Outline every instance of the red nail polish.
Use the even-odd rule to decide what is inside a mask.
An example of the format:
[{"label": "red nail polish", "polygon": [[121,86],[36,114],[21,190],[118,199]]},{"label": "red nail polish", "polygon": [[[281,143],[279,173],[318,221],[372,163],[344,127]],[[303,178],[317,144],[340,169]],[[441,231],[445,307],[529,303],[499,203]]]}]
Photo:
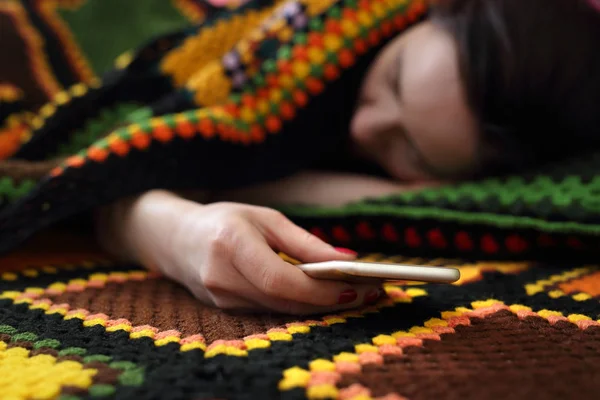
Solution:
[{"label": "red nail polish", "polygon": [[378,301],[378,300],[381,296],[382,292],[378,289],[375,289],[370,291],[365,295],[364,302],[366,304],[372,304]]},{"label": "red nail polish", "polygon": [[354,290],[347,290],[343,292],[342,292],[338,300],[338,304],[346,304],[354,302],[357,299],[358,295],[356,291]]},{"label": "red nail polish", "polygon": [[358,253],[352,250],[346,248],[336,247],[335,250],[340,253],[347,254],[349,255],[356,256]]}]

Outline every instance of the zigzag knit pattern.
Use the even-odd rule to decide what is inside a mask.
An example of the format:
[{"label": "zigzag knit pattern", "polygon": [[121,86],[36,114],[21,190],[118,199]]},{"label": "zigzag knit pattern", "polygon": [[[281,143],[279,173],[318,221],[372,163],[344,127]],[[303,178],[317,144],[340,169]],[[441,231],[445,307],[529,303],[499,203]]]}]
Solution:
[{"label": "zigzag knit pattern", "polygon": [[[303,399],[390,400],[444,398],[594,398],[600,387],[600,347],[598,237],[600,232],[598,156],[558,163],[525,173],[357,202],[343,207],[290,206],[281,208],[290,218],[331,243],[358,249],[362,260],[452,266],[461,270],[461,280],[450,286],[391,281],[379,303],[343,313],[302,318],[279,315],[238,315],[204,307],[180,286],[143,268],[110,260],[86,237],[37,234],[42,230],[118,198],[157,187],[174,189],[224,188],[282,177],[297,171],[337,147],[344,135],[361,75],[384,44],[428,15],[423,0],[254,0],[237,2],[224,8],[204,0],[160,2],[158,16],[148,12],[139,32],[144,43],[131,51],[116,45],[95,47],[89,34],[82,30],[91,6],[100,13],[110,14],[111,1],[86,0],[69,6],[22,1],[0,4],[0,33],[24,52],[7,57],[25,65],[20,74],[0,65],[0,213],[0,368],[0,393],[10,399]],[[114,68],[99,73],[110,49],[116,50]]]},{"label": "zigzag knit pattern", "polygon": [[156,399],[384,399],[388,400],[444,398],[455,399],[506,398],[591,399],[599,391],[600,324],[598,320],[600,276],[598,267],[574,263],[488,262],[467,262],[448,259],[412,258],[372,253],[361,254],[361,260],[455,266],[461,271],[462,279],[453,285],[426,285],[409,282],[394,282],[386,285],[386,295],[378,303],[342,313],[301,318],[282,315],[241,315],[204,307],[179,285],[138,267],[113,262],[84,241],[55,235],[51,241],[43,237],[0,261],[0,386],[4,397],[18,399]]}]

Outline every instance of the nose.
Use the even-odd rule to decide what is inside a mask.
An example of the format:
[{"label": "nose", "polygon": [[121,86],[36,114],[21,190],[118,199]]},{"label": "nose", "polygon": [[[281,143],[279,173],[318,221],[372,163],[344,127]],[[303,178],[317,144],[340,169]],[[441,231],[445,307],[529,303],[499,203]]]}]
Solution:
[{"label": "nose", "polygon": [[381,102],[374,103],[369,111],[369,118],[372,122],[372,129],[377,132],[388,132],[397,129],[401,122],[399,112],[395,103],[386,101],[379,101]]}]

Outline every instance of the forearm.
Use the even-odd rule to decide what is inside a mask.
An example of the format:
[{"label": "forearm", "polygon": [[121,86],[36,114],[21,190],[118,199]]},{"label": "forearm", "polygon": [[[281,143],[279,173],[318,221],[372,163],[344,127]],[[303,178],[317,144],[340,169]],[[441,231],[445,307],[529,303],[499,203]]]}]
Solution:
[{"label": "forearm", "polygon": [[[174,193],[163,191],[152,191],[133,198],[123,199],[101,209],[96,212],[96,228],[98,239],[104,248],[115,256],[129,261],[150,263],[149,256],[142,250],[152,251],[153,243],[163,243],[174,236],[175,226],[181,226],[182,208],[189,207],[195,203],[233,202],[265,206],[293,204],[307,204],[327,206],[338,206],[369,197],[386,196],[404,191],[421,189],[425,185],[402,185],[396,182],[369,176],[333,173],[306,172],[276,182],[258,185],[243,189],[226,191],[211,194],[205,191],[189,191]],[[143,228],[145,219],[152,219],[153,226],[160,226],[151,232]],[[161,235],[160,239],[152,235]]]},{"label": "forearm", "polygon": [[229,201],[266,206],[294,204],[306,204],[326,206],[339,206],[366,198],[384,196],[402,192],[417,190],[424,188],[426,184],[401,184],[397,182],[385,179],[363,175],[321,172],[304,172],[279,181],[250,187],[249,188],[226,191],[214,194],[210,198],[210,202]]},{"label": "forearm", "polygon": [[[152,256],[147,252],[160,243],[164,243],[174,236],[176,227],[179,226],[183,208],[190,207],[190,202],[171,192],[155,190],[138,196],[119,200],[96,211],[95,216],[95,226],[97,239],[103,248],[114,256],[126,261],[141,262],[148,266],[153,265]],[[161,228],[150,231],[143,222],[152,219],[152,224]]]}]

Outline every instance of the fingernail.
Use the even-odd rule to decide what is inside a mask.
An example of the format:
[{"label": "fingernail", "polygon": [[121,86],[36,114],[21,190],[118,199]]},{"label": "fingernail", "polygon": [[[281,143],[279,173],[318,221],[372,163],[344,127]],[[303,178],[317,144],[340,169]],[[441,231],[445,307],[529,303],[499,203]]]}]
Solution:
[{"label": "fingernail", "polygon": [[338,247],[336,247],[335,250],[340,253],[346,254],[354,256],[356,256],[358,253],[350,249]]},{"label": "fingernail", "polygon": [[365,295],[364,302],[366,304],[372,304],[378,301],[382,294],[382,291],[379,289],[374,289],[370,291]]},{"label": "fingernail", "polygon": [[338,304],[346,304],[354,302],[357,299],[358,295],[356,291],[354,290],[347,290],[343,292],[342,292],[338,300]]}]

